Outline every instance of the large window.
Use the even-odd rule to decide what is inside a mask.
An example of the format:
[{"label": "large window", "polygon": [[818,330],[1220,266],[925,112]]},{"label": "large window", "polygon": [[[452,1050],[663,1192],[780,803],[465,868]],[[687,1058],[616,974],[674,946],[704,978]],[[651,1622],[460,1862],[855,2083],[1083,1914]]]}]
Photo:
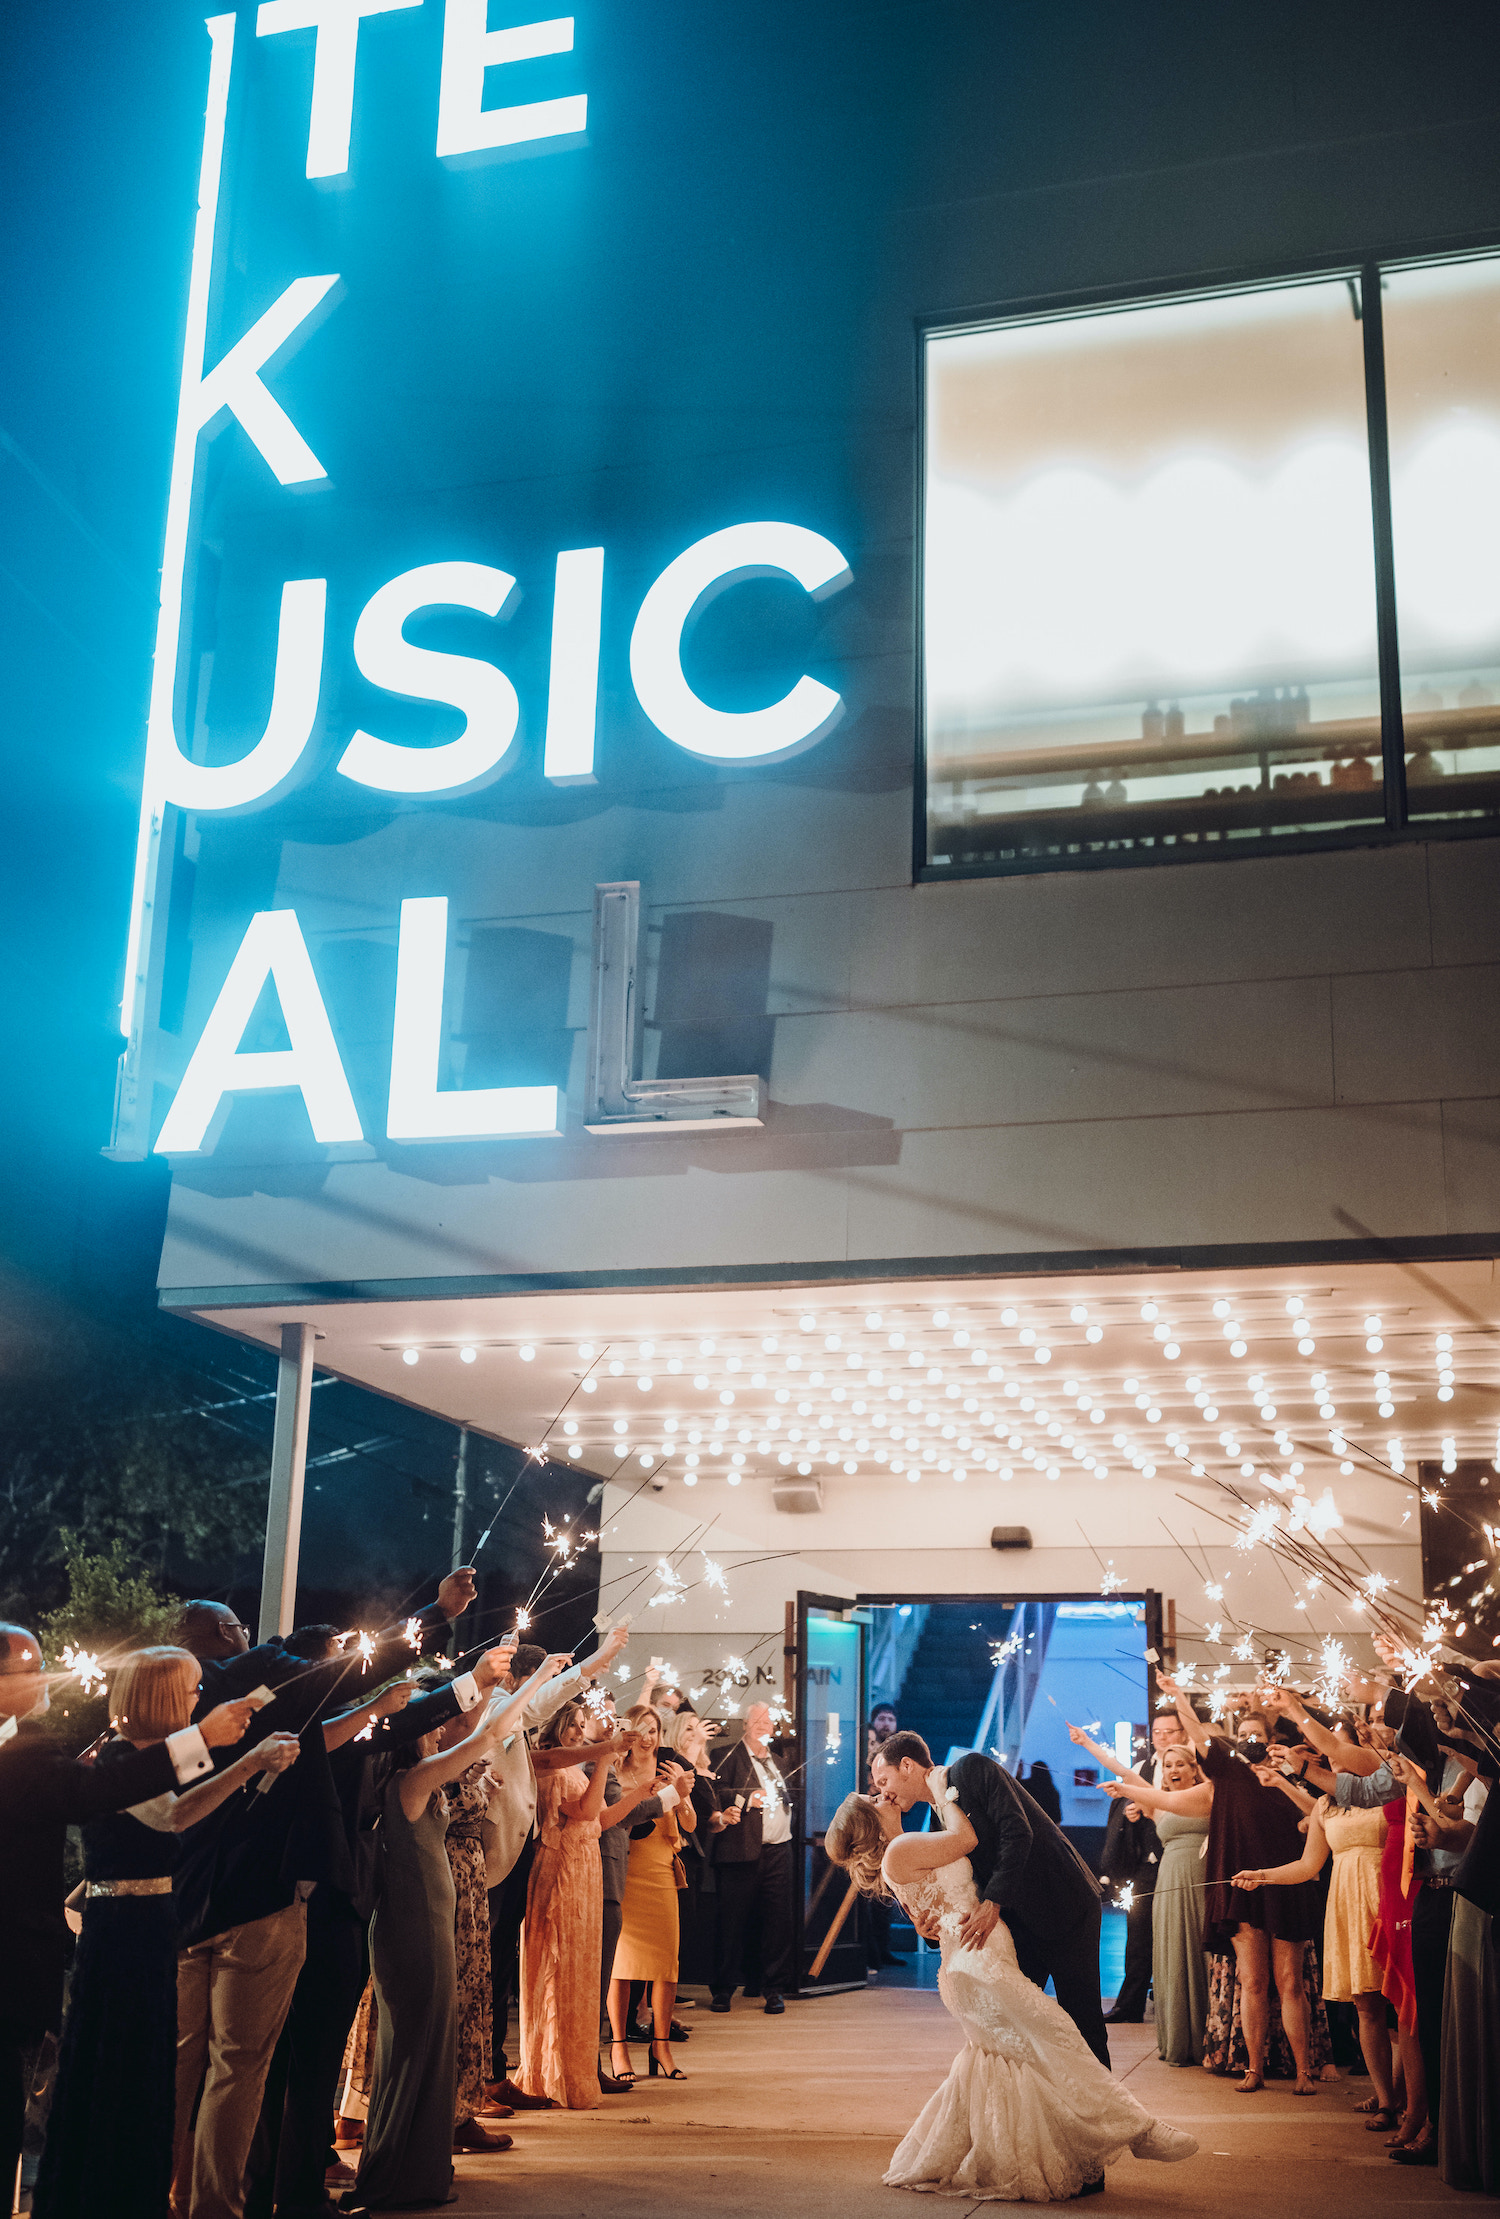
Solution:
[{"label": "large window", "polygon": [[1500,265],[1488,260],[1386,272],[1378,306],[1369,269],[1282,285],[928,335],[923,598],[927,863],[932,872],[1160,860],[1396,835],[1410,819],[1485,815],[1500,803]]}]

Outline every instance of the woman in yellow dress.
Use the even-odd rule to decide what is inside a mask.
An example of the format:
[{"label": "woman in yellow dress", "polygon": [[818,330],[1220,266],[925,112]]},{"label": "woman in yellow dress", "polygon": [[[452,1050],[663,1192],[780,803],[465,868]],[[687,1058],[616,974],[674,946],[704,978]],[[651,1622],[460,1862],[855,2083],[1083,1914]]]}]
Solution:
[{"label": "woman in yellow dress", "polygon": [[1382,1810],[1340,1810],[1326,1794],[1310,1807],[1305,1849],[1298,1863],[1235,1875],[1235,1886],[1290,1885],[1314,1878],[1332,1854],[1333,1868],[1326,1907],[1322,1991],[1325,2001],[1352,2001],[1357,2012],[1360,2041],[1373,2092],[1368,2131],[1390,2130],[1399,2122],[1394,2103],[1392,2057],[1381,1969],[1368,1944],[1379,1917],[1381,1864],[1386,1822]]},{"label": "woman in yellow dress", "polygon": [[[690,1798],[678,1803],[678,1807],[633,1832],[622,1907],[622,1922],[609,1991],[609,2012],[615,2044],[624,2045],[631,1981],[651,1983],[653,2038],[650,2045],[649,2076],[686,2079],[674,2063],[669,2040],[678,1978],[679,1930],[677,1864],[683,1830],[692,1831],[697,1823]],[[661,1749],[661,1719],[651,1706],[639,1703],[627,1713],[623,1725],[637,1740],[619,1770],[626,1792],[642,1777],[656,1773]],[[679,1767],[667,1774],[668,1782],[682,1776]]]}]

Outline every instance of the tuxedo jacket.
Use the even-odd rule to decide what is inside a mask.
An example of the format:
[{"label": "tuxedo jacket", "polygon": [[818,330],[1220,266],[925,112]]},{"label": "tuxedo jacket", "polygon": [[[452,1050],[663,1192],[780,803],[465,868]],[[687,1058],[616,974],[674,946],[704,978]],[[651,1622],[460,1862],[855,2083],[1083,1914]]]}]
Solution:
[{"label": "tuxedo jacket", "polygon": [[748,1799],[760,1789],[761,1782],[744,1741],[739,1741],[726,1753],[714,1776],[719,1809],[727,1809],[738,1794],[747,1798],[739,1823],[725,1828],[715,1836],[712,1857],[715,1865],[724,1866],[759,1862],[763,1848],[763,1813],[750,1808]]},{"label": "tuxedo jacket", "polygon": [[[223,1701],[243,1696],[264,1682],[273,1692],[274,1702],[256,1714],[244,1743],[215,1752],[216,1770],[274,1731],[297,1733],[302,1744],[298,1760],[265,1791],[242,1790],[185,1833],[173,1887],[180,1949],[284,1909],[295,1899],[299,1882],[317,1883],[352,1899],[357,1893],[357,1818],[352,1832],[346,1807],[350,1778],[337,1781],[323,1740],[322,1721],[357,1704],[361,1691],[375,1688],[417,1660],[403,1630],[379,1641],[366,1667],[356,1652],[311,1665],[273,1640],[238,1657],[202,1664],[202,1690],[195,1720]],[[459,1705],[447,1688],[413,1721],[414,1703],[393,1722],[398,1740],[442,1724]],[[429,1649],[446,1634],[447,1622],[435,1604],[417,1615],[418,1639]]]},{"label": "tuxedo jacket", "polygon": [[1067,1932],[1098,1907],[1101,1892],[1097,1881],[1061,1829],[1018,1786],[1003,1767],[979,1753],[969,1753],[947,1769],[947,1780],[979,1840],[970,1860],[980,1897],[994,1903],[1013,1927],[1019,1924],[1048,1939]]}]

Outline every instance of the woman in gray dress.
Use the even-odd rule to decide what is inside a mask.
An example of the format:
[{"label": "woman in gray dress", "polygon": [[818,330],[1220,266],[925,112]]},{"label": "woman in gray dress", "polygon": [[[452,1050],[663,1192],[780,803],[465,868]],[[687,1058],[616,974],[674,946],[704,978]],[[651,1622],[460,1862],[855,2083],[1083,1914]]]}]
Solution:
[{"label": "woman in gray dress", "polygon": [[527,1705],[540,1687],[566,1665],[568,1658],[552,1655],[516,1693],[491,1697],[474,1732],[449,1750],[439,1749],[440,1733],[423,1737],[392,1757],[381,1786],[381,1891],[369,1934],[376,2003],[377,2041],[368,2116],[356,2185],[345,2200],[349,2208],[376,2210],[448,2201],[451,2191],[456,2071],[455,1889],[445,1846],[448,1813],[444,1787],[493,1750],[521,1721]]}]

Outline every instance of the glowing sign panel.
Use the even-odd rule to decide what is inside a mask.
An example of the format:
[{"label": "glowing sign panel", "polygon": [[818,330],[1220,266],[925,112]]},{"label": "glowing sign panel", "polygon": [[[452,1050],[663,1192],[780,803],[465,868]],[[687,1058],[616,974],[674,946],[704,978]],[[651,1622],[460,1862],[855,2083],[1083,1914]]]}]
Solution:
[{"label": "glowing sign panel", "polygon": [[[113,1154],[137,1158],[148,1150],[166,913],[178,812],[229,813],[273,804],[317,766],[320,713],[327,699],[329,578],[296,576],[282,582],[269,706],[261,733],[231,761],[206,761],[200,718],[190,748],[179,734],[190,552],[202,440],[232,420],[281,487],[329,486],[327,468],[267,382],[342,297],[338,274],[301,275],[208,367],[208,335],[236,17],[211,18],[209,83],[167,519],[122,1017],[124,1036]],[[374,793],[417,800],[473,794],[517,764],[523,711],[515,684],[488,654],[440,652],[407,638],[406,625],[426,610],[461,609],[503,623],[521,598],[512,572],[474,559],[433,559],[403,570],[369,595],[348,645],[362,678],[387,694],[461,712],[458,737],[413,744],[358,727],[341,740],[337,776]],[[829,539],[798,524],[762,520],[713,532],[670,561],[640,602],[629,644],[630,677],[645,717],[674,745],[710,764],[775,763],[818,741],[843,715],[841,695],[806,674],[769,708],[720,711],[693,691],[682,668],[683,635],[699,609],[744,578],[786,576],[819,601],[850,582],[849,563]],[[155,1145],[162,1154],[209,1153],[231,1097],[244,1092],[298,1090],[319,1143],[361,1141],[361,1127],[297,915],[279,908],[252,916]],[[430,895],[402,901],[387,1136],[405,1142],[558,1134],[564,1127],[564,1099],[558,1087],[439,1089],[448,920],[446,898]],[[485,106],[499,70],[575,51],[572,16],[490,29],[488,0],[443,0],[434,158],[461,163],[534,142],[581,143],[589,121],[587,94]],[[568,545],[556,554],[541,777],[559,788],[595,782],[606,548]],[[307,99],[306,177],[321,182],[349,173],[361,28],[369,17],[411,13],[427,0],[260,0],[256,39],[311,32],[311,78],[292,70]],[[269,985],[279,998],[291,1045],[273,1052],[240,1049],[256,1000]]]}]

